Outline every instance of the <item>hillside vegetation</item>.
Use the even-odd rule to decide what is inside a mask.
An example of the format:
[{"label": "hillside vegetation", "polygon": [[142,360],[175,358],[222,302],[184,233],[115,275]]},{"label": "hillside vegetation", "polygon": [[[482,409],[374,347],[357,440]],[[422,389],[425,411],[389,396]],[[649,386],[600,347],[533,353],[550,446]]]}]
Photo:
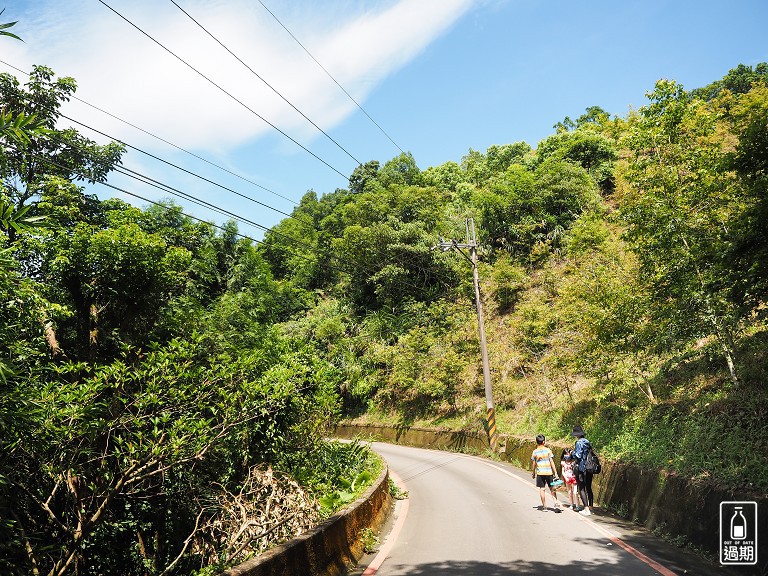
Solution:
[{"label": "hillside vegetation", "polygon": [[[294,211],[257,244],[241,235],[233,222],[220,227],[194,220],[169,201],[141,208],[85,194],[78,182],[104,182],[126,151],[119,143],[99,145],[60,125],[59,107],[76,89],[75,81],[36,66],[25,86],[8,74],[1,75],[0,169],[0,564],[6,572],[178,574],[234,562],[310,526],[348,500],[373,473],[366,450],[324,442],[329,425],[340,418],[482,430],[485,412],[471,266],[457,251],[434,250],[442,237],[464,242],[467,219],[473,219],[478,235],[483,299],[499,430],[508,433],[566,438],[573,424],[583,424],[602,454],[741,489],[768,490],[768,471],[749,458],[768,451],[768,332],[766,298],[768,287],[768,65],[739,66],[714,84],[690,92],[671,80],[658,81],[645,107],[619,118],[593,106],[575,120],[565,118],[536,148],[524,142],[499,145],[423,170],[410,154],[358,166],[347,188],[320,195],[309,190]],[[253,541],[229,538],[254,525]]]},{"label": "hillside vegetation", "polygon": [[[741,65],[719,81],[690,93],[673,81],[659,80],[644,107],[619,119],[594,106],[575,121],[567,118],[534,149],[523,141],[468,153],[461,161],[420,170],[407,153],[382,165],[372,161],[354,172],[349,188],[319,197],[309,192],[293,215],[267,237],[262,253],[278,279],[314,292],[319,302],[306,316],[282,325],[291,333],[313,342],[318,353],[343,370],[341,393],[346,417],[364,420],[481,429],[485,410],[470,264],[456,252],[431,251],[441,237],[465,240],[465,219],[475,218],[483,260],[480,265],[498,423],[501,432],[566,438],[573,424],[581,423],[605,455],[743,489],[767,490],[768,475],[735,453],[758,455],[768,448],[766,287],[767,273],[768,93],[764,63],[754,69]],[[286,243],[286,237],[305,237],[302,246]]]}]

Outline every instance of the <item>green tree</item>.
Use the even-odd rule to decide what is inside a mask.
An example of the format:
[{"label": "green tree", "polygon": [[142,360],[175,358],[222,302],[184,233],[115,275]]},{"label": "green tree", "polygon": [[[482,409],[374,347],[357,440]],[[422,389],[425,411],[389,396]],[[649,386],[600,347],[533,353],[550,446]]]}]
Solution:
[{"label": "green tree", "polygon": [[[101,146],[79,134],[72,128],[60,129],[56,127],[61,117],[59,108],[76,91],[76,82],[71,78],[60,78],[55,80],[53,71],[43,66],[34,66],[26,86],[22,87],[15,77],[6,73],[0,74],[0,99],[3,103],[3,115],[10,114],[17,120],[35,115],[34,126],[36,130],[28,131],[26,139],[22,138],[3,148],[0,166],[0,183],[11,203],[19,210],[41,195],[46,179],[51,176],[57,176],[69,181],[82,180],[93,183],[103,181],[108,173],[120,160],[124,147],[116,142]],[[9,239],[13,241],[16,235],[14,230],[9,230]]]},{"label": "green tree", "polygon": [[73,309],[72,338],[63,339],[69,346],[71,357],[90,360],[107,359],[115,356],[123,344],[145,345],[164,303],[183,286],[190,257],[189,252],[180,248],[170,247],[158,236],[145,233],[135,224],[100,230],[81,222],[73,230],[71,236],[60,236],[56,242],[57,257],[50,265],[47,284],[61,287],[63,300]]},{"label": "green tree", "polygon": [[585,114],[581,115],[575,122],[568,116],[561,122],[559,122],[553,126],[556,130],[558,134],[564,132],[570,131],[585,127],[600,127],[609,121],[609,115],[605,110],[598,106],[591,106],[586,109]]},{"label": "green tree", "polygon": [[492,180],[487,191],[478,192],[476,201],[478,206],[482,223],[481,233],[485,242],[507,251],[516,256],[528,256],[537,243],[545,244],[557,248],[562,241],[564,233],[581,212],[599,200],[596,186],[584,169],[571,162],[553,159],[545,161],[533,171],[515,164],[502,175]]},{"label": "green tree", "polygon": [[432,186],[444,191],[455,192],[459,184],[466,181],[466,177],[458,163],[450,161],[438,166],[428,168],[422,172],[422,180],[425,186]]},{"label": "green tree", "polygon": [[619,156],[615,146],[609,138],[594,130],[578,129],[570,132],[560,132],[544,139],[537,148],[536,152],[537,160],[542,161],[548,159],[568,160],[576,163],[583,167],[593,178],[603,193],[610,193],[614,188],[614,165]]},{"label": "green tree", "polygon": [[217,513],[215,503],[223,488],[233,490],[255,463],[267,461],[277,466],[295,451],[312,450],[336,405],[332,368],[296,349],[296,345],[271,339],[267,348],[220,356],[222,340],[192,335],[141,355],[130,353],[107,365],[65,364],[37,381],[20,380],[4,393],[6,402],[16,410],[14,419],[2,421],[8,434],[0,438],[0,515],[11,523],[0,525],[0,565],[14,573],[115,573],[135,575],[189,572],[210,558],[195,556],[189,545],[195,537],[198,549],[216,544],[204,541],[198,529]]},{"label": "green tree", "polygon": [[374,160],[358,166],[353,171],[349,179],[350,189],[351,193],[360,193],[364,191],[368,182],[377,178],[380,165],[379,161]]},{"label": "green tree", "polygon": [[695,89],[691,91],[692,98],[700,98],[709,101],[714,99],[726,90],[732,93],[739,94],[744,94],[750,91],[754,83],[761,83],[765,84],[768,80],[768,63],[763,62],[758,64],[754,68],[740,63],[736,68],[731,69],[723,78],[712,83],[704,87]]},{"label": "green tree", "polygon": [[738,98],[730,108],[738,143],[735,150],[730,156],[732,165],[741,179],[745,194],[745,209],[735,224],[733,250],[730,259],[735,301],[746,310],[761,310],[768,294],[768,235],[765,224],[768,220],[768,196],[765,192],[768,187],[768,86],[760,84]]},{"label": "green tree", "polygon": [[347,292],[351,300],[362,309],[376,310],[385,307],[396,307],[401,302],[412,299],[422,301],[434,298],[438,291],[454,284],[455,274],[451,265],[432,250],[433,236],[427,232],[421,222],[405,223],[393,216],[384,221],[365,226],[351,225],[345,229],[344,235],[333,242],[335,251],[346,256],[339,262],[349,277]]},{"label": "green tree", "polygon": [[572,366],[575,372],[594,376],[611,399],[627,385],[639,389],[652,404],[656,399],[649,377],[657,367],[657,352],[654,348],[654,334],[665,330],[665,326],[650,319],[647,311],[652,305],[641,281],[638,258],[620,238],[620,228],[609,224],[600,212],[587,212],[575,223],[568,236],[567,282],[563,282],[556,305],[556,314],[562,323],[559,338],[552,343],[559,361]]},{"label": "green tree", "polygon": [[[330,248],[330,238],[342,232],[345,224],[340,212],[343,206],[352,201],[353,194],[346,190],[338,190],[319,199],[314,191],[307,192],[292,213],[291,218],[286,218],[267,232],[259,248],[260,253],[270,266],[275,278],[289,280],[298,290],[314,290],[333,282],[337,274],[333,253]],[[358,194],[368,197],[361,189]]]},{"label": "green tree", "polygon": [[641,109],[637,124],[633,127],[627,143],[634,156],[626,175],[631,187],[623,200],[622,214],[628,226],[627,237],[637,251],[653,303],[648,312],[668,330],[658,332],[659,345],[678,348],[693,338],[714,334],[720,344],[733,382],[739,382],[733,340],[740,315],[727,296],[731,287],[723,279],[729,277],[727,257],[732,242],[731,225],[743,206],[742,194],[733,174],[726,166],[727,141],[722,138],[718,111],[690,98],[680,85],[670,81],[659,81],[649,97],[651,103]]},{"label": "green tree", "polygon": [[467,155],[462,158],[461,166],[466,175],[464,179],[478,186],[483,186],[489,179],[499,176],[512,166],[517,164],[524,165],[532,150],[526,142],[518,142],[513,144],[489,146],[485,154],[471,149]]},{"label": "green tree", "polygon": [[[52,306],[35,289],[35,284],[20,273],[18,264],[11,249],[0,249],[0,328],[0,399],[3,397],[3,385],[8,379],[32,372],[46,359],[45,335],[50,323],[49,313]],[[0,400],[0,434],[6,420],[13,419],[13,408]],[[52,342],[54,350],[59,347],[54,338]]]},{"label": "green tree", "polygon": [[388,188],[394,185],[414,185],[419,183],[420,171],[411,153],[401,153],[401,154],[385,163],[378,172],[377,179],[383,187]]}]

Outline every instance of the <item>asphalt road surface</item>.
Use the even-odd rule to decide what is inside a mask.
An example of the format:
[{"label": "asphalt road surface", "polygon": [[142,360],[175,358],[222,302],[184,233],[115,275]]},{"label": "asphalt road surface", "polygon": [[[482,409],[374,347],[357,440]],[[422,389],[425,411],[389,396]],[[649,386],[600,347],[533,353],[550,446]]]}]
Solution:
[{"label": "asphalt road surface", "polygon": [[[390,576],[410,575],[491,576],[519,574],[558,575],[670,575],[677,574],[713,576],[724,571],[702,561],[698,556],[669,544],[647,532],[598,508],[592,517],[584,517],[567,508],[561,513],[539,510],[540,498],[529,473],[510,465],[462,454],[375,443],[372,448],[387,460],[392,477],[410,493],[408,499],[399,501],[383,533],[378,552],[364,558],[355,574]],[[548,494],[547,504],[551,507],[552,501]],[[560,503],[568,501],[561,494]]]}]

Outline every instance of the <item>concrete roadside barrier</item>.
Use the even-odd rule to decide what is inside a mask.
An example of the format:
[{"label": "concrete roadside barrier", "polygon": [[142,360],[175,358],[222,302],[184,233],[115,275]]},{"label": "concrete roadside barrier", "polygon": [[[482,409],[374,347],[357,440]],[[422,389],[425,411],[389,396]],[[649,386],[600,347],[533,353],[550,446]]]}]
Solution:
[{"label": "concrete roadside barrier", "polygon": [[392,505],[392,499],[389,492],[389,473],[387,467],[360,498],[313,529],[250,560],[223,572],[221,576],[333,576],[342,575],[363,556],[362,531],[367,528],[378,531],[386,520]]}]

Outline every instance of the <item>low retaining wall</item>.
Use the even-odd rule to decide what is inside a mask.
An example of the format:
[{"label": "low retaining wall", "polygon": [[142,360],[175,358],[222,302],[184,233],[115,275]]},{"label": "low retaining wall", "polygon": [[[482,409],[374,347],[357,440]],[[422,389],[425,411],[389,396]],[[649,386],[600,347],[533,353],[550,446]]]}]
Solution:
[{"label": "low retaining wall", "polygon": [[383,471],[369,489],[357,500],[344,510],[332,516],[314,529],[270,550],[259,556],[224,572],[222,576],[333,576],[346,574],[349,566],[355,564],[364,554],[361,533],[366,527],[376,531],[382,526],[389,512],[392,502],[389,490],[389,479],[388,468]]},{"label": "low retaining wall", "polygon": [[405,427],[393,427],[374,425],[355,425],[342,423],[335,426],[334,435],[339,438],[352,439],[359,437],[363,439],[372,438],[386,442],[416,447],[458,451],[470,448],[480,451],[488,450],[488,440],[486,434],[464,431],[453,431],[445,429],[432,429]]},{"label": "low retaining wall", "polygon": [[[768,496],[764,493],[746,493],[725,489],[703,482],[694,483],[684,478],[662,471],[645,469],[629,463],[604,461],[601,457],[602,472],[594,477],[593,486],[596,502],[616,509],[625,517],[653,530],[657,529],[672,536],[684,536],[688,542],[716,556],[719,554],[719,508],[722,501],[756,501],[758,506],[758,550],[759,565],[755,567],[740,567],[739,574],[768,574]],[[342,424],[337,426],[335,433],[340,438],[375,438],[383,441],[418,447],[453,450],[471,447],[477,450],[489,450],[486,434],[477,432],[459,432],[450,430]],[[533,438],[499,435],[499,457],[526,469],[530,469],[530,456],[536,445]],[[562,449],[574,444],[548,443],[558,462]]]}]

